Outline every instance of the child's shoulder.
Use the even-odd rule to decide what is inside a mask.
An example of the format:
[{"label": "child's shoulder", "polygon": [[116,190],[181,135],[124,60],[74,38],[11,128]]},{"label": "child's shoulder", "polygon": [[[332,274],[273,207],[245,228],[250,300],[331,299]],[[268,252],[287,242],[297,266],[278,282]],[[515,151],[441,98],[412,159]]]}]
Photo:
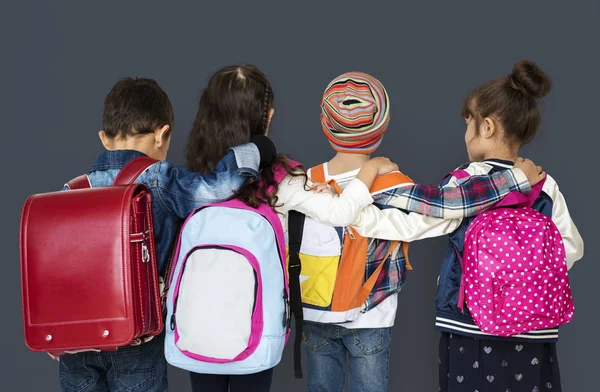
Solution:
[{"label": "child's shoulder", "polygon": [[487,163],[483,162],[467,162],[455,169],[451,174],[462,177],[469,176],[483,175],[487,174],[492,170],[493,166]]},{"label": "child's shoulder", "polygon": [[554,178],[548,174],[546,176],[545,182],[543,186],[542,191],[548,195],[554,200],[559,191],[559,187],[558,184]]},{"label": "child's shoulder", "polygon": [[394,171],[375,178],[369,192],[376,194],[387,191],[391,189],[410,186],[414,185],[414,181],[407,175],[400,171]]}]

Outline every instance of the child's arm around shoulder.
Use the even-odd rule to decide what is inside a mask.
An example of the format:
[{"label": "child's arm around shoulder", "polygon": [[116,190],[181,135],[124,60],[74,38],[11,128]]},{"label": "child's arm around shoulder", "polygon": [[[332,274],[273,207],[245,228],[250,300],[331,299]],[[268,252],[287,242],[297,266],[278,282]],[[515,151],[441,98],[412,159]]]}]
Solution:
[{"label": "child's arm around shoulder", "polygon": [[311,190],[314,184],[304,176],[286,176],[279,185],[277,193],[277,209],[279,213],[285,214],[291,210],[300,212],[319,222],[334,226],[347,226],[354,222],[363,208],[373,202],[369,189],[377,175],[397,169],[396,165],[392,163],[386,158],[378,157],[370,160],[362,167],[357,177],[350,182],[339,197],[328,192],[320,193]]},{"label": "child's arm around shoulder", "polygon": [[167,162],[162,162],[149,169],[153,170],[151,187],[155,187],[160,203],[173,214],[182,219],[186,218],[195,209],[203,205],[220,202],[231,198],[236,190],[245,184],[248,179],[257,179],[259,175],[259,169],[262,163],[267,163],[272,161],[276,154],[275,147],[267,137],[259,137],[247,144],[233,147],[225,157],[221,159],[212,173],[205,174],[192,171],[182,167],[175,166]]},{"label": "child's arm around shoulder", "polygon": [[374,205],[369,205],[362,210],[358,218],[352,225],[362,237],[382,239],[393,241],[411,242],[424,239],[437,237],[452,233],[460,226],[462,219],[444,219],[408,212],[395,208],[381,209]]},{"label": "child's arm around shoulder", "polygon": [[339,197],[329,193],[318,193],[310,189],[314,184],[303,176],[299,177],[295,177],[288,175],[284,179],[279,185],[277,196],[277,211],[284,214],[291,210],[300,212],[317,221],[328,225],[337,226],[346,226],[353,222],[357,217],[359,212],[366,206],[372,203],[373,201],[368,189],[364,183],[356,179],[351,181]]},{"label": "child's arm around shoulder", "polygon": [[537,172],[535,164],[529,160],[520,160],[513,169],[489,174],[489,166],[483,163],[472,163],[464,165],[450,175],[446,177],[441,185],[421,185],[417,184],[389,189],[374,195],[375,203],[390,206],[425,215],[447,219],[457,219],[476,215],[488,209],[512,191],[527,193],[531,192],[531,183],[536,183],[542,180],[545,173]]},{"label": "child's arm around shoulder", "polygon": [[[357,221],[352,224],[359,234],[365,237],[408,242],[450,234],[460,226],[462,219],[446,219],[414,213],[398,208],[393,208],[398,199],[391,199],[388,208],[380,209],[377,205],[367,206],[360,214]],[[490,168],[482,164],[464,164],[446,177],[440,185],[441,189],[455,189],[469,177],[476,175],[486,175]],[[401,184],[398,188],[411,188],[416,185],[412,182]]]},{"label": "child's arm around shoulder", "polygon": [[548,175],[544,184],[543,191],[553,200],[552,219],[559,230],[564,244],[566,255],[567,263],[569,270],[574,264],[574,263],[582,258],[584,254],[584,242],[579,232],[570,215],[564,196],[560,191],[557,183],[552,177]]}]

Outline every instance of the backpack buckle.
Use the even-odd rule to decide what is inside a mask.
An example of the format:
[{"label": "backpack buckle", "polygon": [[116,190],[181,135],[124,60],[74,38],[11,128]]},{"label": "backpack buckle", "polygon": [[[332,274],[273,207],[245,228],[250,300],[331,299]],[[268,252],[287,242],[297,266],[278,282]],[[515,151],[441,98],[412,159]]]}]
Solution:
[{"label": "backpack buckle", "polygon": [[291,327],[291,308],[290,303],[286,296],[284,298],[285,305],[285,309],[283,323],[283,327],[286,328],[286,331],[289,331]]},{"label": "backpack buckle", "polygon": [[353,235],[352,229],[351,231],[348,227],[344,227],[344,229],[350,238],[350,239],[354,240],[355,238],[354,233]]},{"label": "backpack buckle", "polygon": [[148,248],[145,242],[142,242],[142,262],[145,263],[149,262],[150,258],[150,256]]}]

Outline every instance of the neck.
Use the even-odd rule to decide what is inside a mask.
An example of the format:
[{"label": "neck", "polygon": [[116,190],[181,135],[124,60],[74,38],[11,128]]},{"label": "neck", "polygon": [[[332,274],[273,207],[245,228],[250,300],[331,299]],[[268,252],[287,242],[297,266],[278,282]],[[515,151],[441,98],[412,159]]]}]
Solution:
[{"label": "neck", "polygon": [[334,175],[358,169],[362,167],[370,158],[370,154],[355,154],[338,152],[328,163],[329,174]]},{"label": "neck", "polygon": [[516,161],[519,155],[519,145],[515,146],[504,146],[490,150],[484,154],[484,160],[495,158],[509,161],[514,162]]},{"label": "neck", "polygon": [[146,142],[141,140],[137,140],[137,138],[126,138],[128,139],[113,140],[109,143],[105,144],[105,148],[110,151],[123,150],[130,150],[137,151],[149,156],[151,155],[151,151]]}]

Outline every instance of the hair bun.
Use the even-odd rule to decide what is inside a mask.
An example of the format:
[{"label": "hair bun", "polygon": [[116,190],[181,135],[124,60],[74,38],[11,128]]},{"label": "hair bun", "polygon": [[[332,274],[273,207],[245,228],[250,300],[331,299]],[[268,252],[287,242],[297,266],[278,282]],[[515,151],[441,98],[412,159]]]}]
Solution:
[{"label": "hair bun", "polygon": [[508,77],[509,85],[513,88],[520,91],[524,94],[535,99],[542,98],[550,92],[552,85],[550,78],[546,75],[536,63],[526,60],[522,60],[513,65],[512,73]]}]

